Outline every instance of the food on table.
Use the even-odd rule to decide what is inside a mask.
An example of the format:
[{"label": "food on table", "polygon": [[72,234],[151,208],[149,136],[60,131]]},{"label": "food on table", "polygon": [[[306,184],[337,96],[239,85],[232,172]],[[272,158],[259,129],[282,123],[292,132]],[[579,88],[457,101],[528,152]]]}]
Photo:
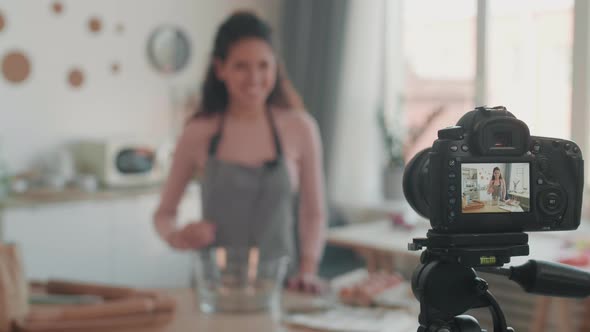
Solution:
[{"label": "food on table", "polygon": [[371,306],[374,302],[375,298],[387,290],[398,286],[403,282],[403,278],[400,275],[382,272],[372,273],[366,277],[348,286],[342,287],[339,291],[339,298],[341,302],[352,305],[365,306]]}]

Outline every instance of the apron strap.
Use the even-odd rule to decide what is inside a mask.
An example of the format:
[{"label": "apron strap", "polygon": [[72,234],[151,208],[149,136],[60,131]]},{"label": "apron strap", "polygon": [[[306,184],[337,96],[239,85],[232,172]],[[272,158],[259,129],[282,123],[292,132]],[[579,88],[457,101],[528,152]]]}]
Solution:
[{"label": "apron strap", "polygon": [[[271,109],[268,106],[267,111],[267,118],[271,127],[276,154],[275,160],[269,161],[264,164],[270,166],[274,166],[283,155],[281,143],[279,137],[278,132]],[[211,139],[210,142],[208,151],[210,156],[216,156],[217,150],[222,137],[223,130],[225,126],[225,113],[222,113],[218,129]]]},{"label": "apron strap", "polygon": [[283,156],[282,147],[278,133],[278,130],[271,110],[269,106],[267,112],[268,118],[271,128],[275,145],[276,157],[277,160]]},{"label": "apron strap", "polygon": [[210,141],[208,152],[209,156],[215,156],[217,152],[218,146],[221,139],[222,134],[224,126],[225,126],[225,116],[224,111],[221,111],[220,120],[218,128],[216,132],[212,137]]}]

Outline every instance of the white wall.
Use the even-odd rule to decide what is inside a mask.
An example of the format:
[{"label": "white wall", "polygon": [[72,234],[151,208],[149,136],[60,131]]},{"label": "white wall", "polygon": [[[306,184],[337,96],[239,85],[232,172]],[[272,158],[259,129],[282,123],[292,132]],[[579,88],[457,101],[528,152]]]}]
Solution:
[{"label": "white wall", "polygon": [[[168,135],[171,125],[170,90],[184,91],[198,87],[203,76],[215,31],[220,21],[237,8],[253,8],[274,26],[278,25],[282,0],[69,0],[62,0],[65,9],[60,16],[50,11],[53,1],[23,0],[5,0],[0,3],[0,11],[6,19],[6,27],[0,34],[0,57],[14,49],[24,50],[32,61],[32,73],[28,80],[17,86],[0,79],[0,140],[3,155],[12,170],[20,170],[31,165],[38,155],[69,140],[81,137],[106,137],[116,135],[147,135],[158,138]],[[193,53],[187,68],[174,77],[164,77],[153,71],[146,57],[146,41],[154,28],[167,22],[182,27],[189,35]],[[86,80],[82,88],[74,90],[66,82],[67,71],[73,66],[80,66],[84,71]],[[92,15],[102,18],[103,30],[99,35],[89,34],[87,21]],[[119,75],[113,75],[110,70],[111,61],[118,61],[122,67]],[[115,32],[115,25],[122,22],[126,30],[120,35]]]}]

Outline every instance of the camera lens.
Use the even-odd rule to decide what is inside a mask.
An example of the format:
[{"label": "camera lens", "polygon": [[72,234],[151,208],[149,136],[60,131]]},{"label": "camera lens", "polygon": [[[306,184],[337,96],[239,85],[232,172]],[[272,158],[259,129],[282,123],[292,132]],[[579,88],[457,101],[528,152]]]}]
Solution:
[{"label": "camera lens", "polygon": [[429,218],[430,205],[428,199],[428,181],[429,153],[432,149],[428,148],[417,153],[410,161],[405,168],[403,180],[403,189],[406,199],[412,208],[423,217]]}]

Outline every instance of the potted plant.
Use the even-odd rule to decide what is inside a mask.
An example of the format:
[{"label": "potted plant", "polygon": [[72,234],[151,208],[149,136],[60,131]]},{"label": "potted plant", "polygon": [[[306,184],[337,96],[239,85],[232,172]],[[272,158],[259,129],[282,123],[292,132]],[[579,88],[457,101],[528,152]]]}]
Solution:
[{"label": "potted plant", "polygon": [[385,163],[383,173],[383,195],[385,200],[404,200],[402,181],[403,183],[404,163],[404,143],[403,138],[405,134],[401,123],[401,119],[395,117],[394,112],[388,112],[383,108],[378,111],[378,122],[382,138],[385,151]]}]

